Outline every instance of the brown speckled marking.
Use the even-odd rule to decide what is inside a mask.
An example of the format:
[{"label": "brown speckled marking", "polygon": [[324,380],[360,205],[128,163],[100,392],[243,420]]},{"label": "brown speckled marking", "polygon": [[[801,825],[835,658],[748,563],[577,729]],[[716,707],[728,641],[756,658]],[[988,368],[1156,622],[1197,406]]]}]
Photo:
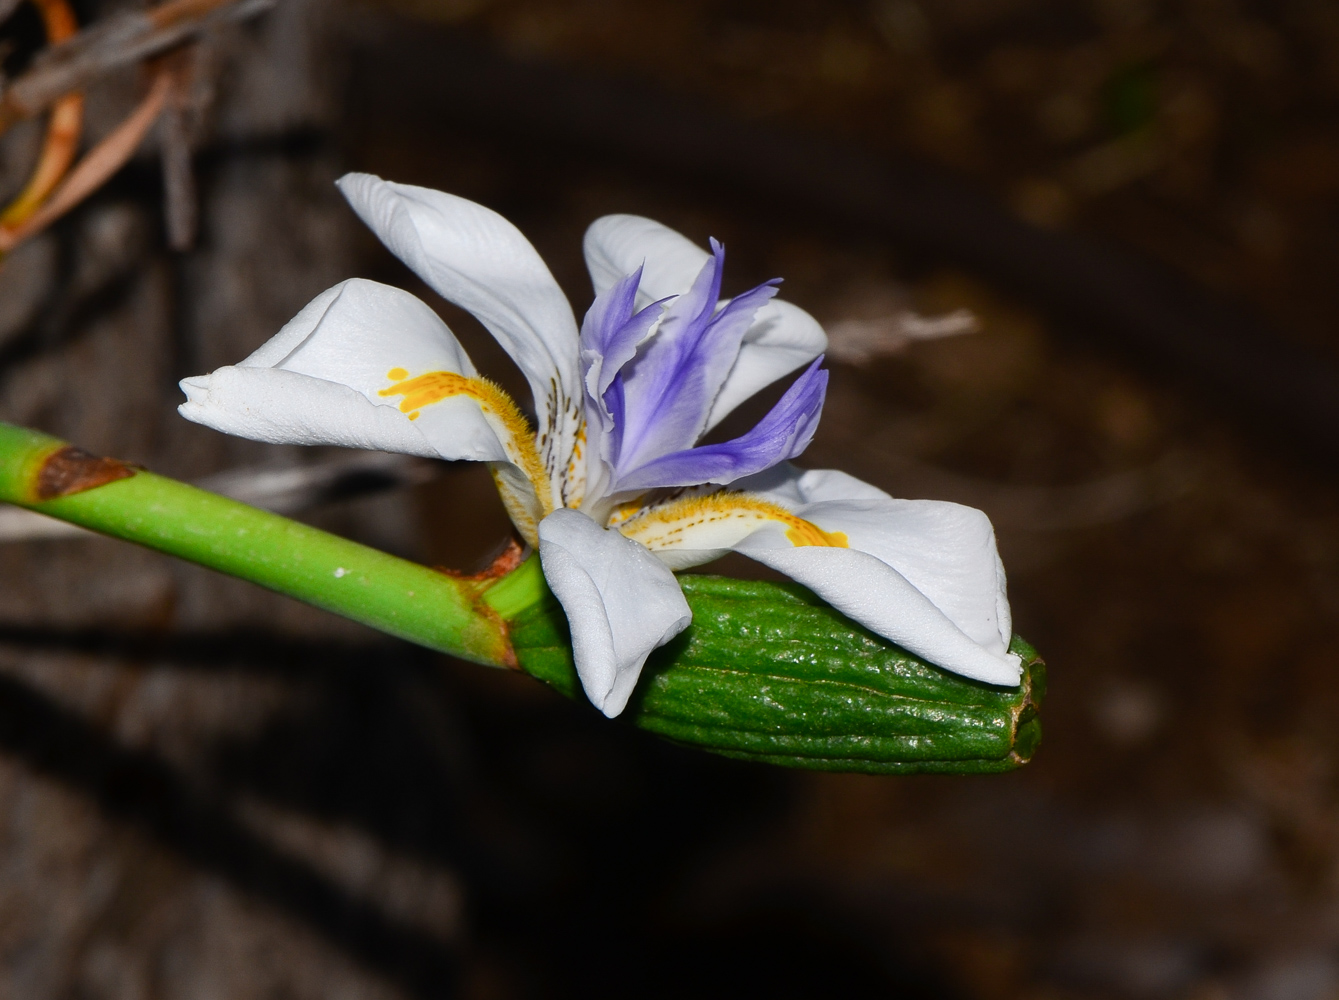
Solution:
[{"label": "brown speckled marking", "polygon": [[74,446],[67,446],[52,453],[43,463],[36,478],[35,496],[38,501],[48,501],[86,491],[134,475],[135,470],[119,460],[92,455]]}]

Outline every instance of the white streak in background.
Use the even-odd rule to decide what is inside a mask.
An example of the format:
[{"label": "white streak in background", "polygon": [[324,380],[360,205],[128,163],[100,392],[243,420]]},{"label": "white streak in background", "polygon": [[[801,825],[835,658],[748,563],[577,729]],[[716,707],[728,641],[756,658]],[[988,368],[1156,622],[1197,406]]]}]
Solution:
[{"label": "white streak in background", "polygon": [[[437,464],[407,456],[373,452],[363,452],[304,466],[276,468],[242,467],[225,471],[195,482],[197,487],[273,512],[288,515],[328,502],[423,483],[437,477],[440,468]],[[27,509],[0,504],[0,543],[47,539],[90,537],[96,533]]]},{"label": "white streak in background", "polygon": [[958,309],[946,314],[927,317],[909,310],[903,310],[868,319],[848,318],[833,321],[826,325],[829,343],[827,355],[831,361],[849,365],[866,363],[879,357],[899,354],[914,342],[938,339],[979,332],[981,327],[975,315],[968,309]]}]

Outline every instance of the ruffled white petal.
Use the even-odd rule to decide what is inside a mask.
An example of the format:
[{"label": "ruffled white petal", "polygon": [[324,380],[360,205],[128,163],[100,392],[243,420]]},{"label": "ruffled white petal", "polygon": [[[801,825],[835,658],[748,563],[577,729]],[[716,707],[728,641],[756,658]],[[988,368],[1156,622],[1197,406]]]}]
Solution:
[{"label": "ruffled white petal", "polygon": [[537,252],[515,226],[493,211],[462,198],[434,190],[389,182],[368,174],[348,174],[337,183],[352,207],[385,244],[443,297],[474,314],[512,357],[528,380],[542,425],[552,430],[545,448],[555,491],[559,489],[580,421],[583,399],[579,374],[577,325],[566,298]]},{"label": "ruffled white petal", "polygon": [[474,364],[448,327],[426,303],[403,289],[356,277],[340,283],[320,294],[265,344],[243,361],[238,366],[283,368],[353,386],[366,393],[385,387],[388,369],[400,367],[414,374],[438,369],[472,377],[478,374]]},{"label": "ruffled white petal", "polygon": [[600,294],[639,267],[644,267],[637,303],[638,309],[669,295],[678,295],[687,291],[710,256],[708,252],[681,234],[653,220],[639,216],[619,214],[602,217],[589,226],[583,239],[583,251],[596,295]]},{"label": "ruffled white petal", "polygon": [[456,460],[507,461],[509,457],[497,433],[475,399],[465,396],[450,397],[423,408],[413,421],[397,407],[398,397],[380,395],[395,382],[387,374],[398,367],[413,375],[442,370],[473,377],[474,366],[445,323],[424,303],[403,290],[361,279],[352,279],[323,292],[268,342],[241,363],[181,382],[189,400],[178,409],[184,417],[232,434],[273,443],[326,444],[375,449]]},{"label": "ruffled white petal", "polygon": [[643,546],[601,527],[580,511],[560,509],[547,516],[539,525],[539,550],[545,577],[563,607],[569,622],[576,668],[588,698],[607,716],[616,717],[626,706],[648,655],[683,630],[691,622],[691,612],[672,573]]},{"label": "ruffled white petal", "polygon": [[[597,220],[588,228],[583,245],[586,261],[597,294],[645,263],[638,299],[639,307],[670,295],[681,294],[687,290],[710,255],[681,234],[650,219],[629,215],[610,215]],[[827,338],[820,325],[805,310],[776,298],[760,309],[744,338],[740,354],[709,412],[707,430],[714,426],[740,404],[762,388],[817,357],[826,348]]]}]

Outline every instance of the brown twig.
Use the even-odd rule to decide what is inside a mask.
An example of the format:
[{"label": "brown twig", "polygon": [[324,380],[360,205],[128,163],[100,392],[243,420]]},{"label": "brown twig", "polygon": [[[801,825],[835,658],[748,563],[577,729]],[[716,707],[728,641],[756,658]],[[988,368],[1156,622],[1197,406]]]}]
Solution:
[{"label": "brown twig", "polygon": [[156,73],[148,93],[134,111],[80,161],[50,199],[20,225],[12,228],[0,227],[0,253],[6,253],[19,243],[44,229],[98,188],[130,158],[162,111],[173,85],[173,74],[170,68],[164,66]]},{"label": "brown twig", "polygon": [[[0,215],[0,233],[17,228],[36,212],[65,175],[76,154],[82,129],[83,111],[83,96],[77,93],[68,93],[55,102],[48,125],[41,154],[28,182],[20,193]],[[32,0],[42,17],[48,41],[54,45],[74,37],[79,27],[67,0]]]},{"label": "brown twig", "polygon": [[11,84],[0,97],[0,133],[18,121],[33,117],[71,92],[80,89],[101,76],[166,51],[220,23],[249,17],[273,6],[276,0],[172,0],[148,11],[125,12],[108,17],[39,56],[30,69]]}]

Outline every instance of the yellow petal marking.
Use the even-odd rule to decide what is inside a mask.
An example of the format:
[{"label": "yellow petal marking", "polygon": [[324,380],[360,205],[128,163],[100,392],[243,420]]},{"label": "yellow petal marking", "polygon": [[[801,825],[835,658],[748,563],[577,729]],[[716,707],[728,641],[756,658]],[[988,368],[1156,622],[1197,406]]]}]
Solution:
[{"label": "yellow petal marking", "polygon": [[409,378],[406,369],[397,367],[390,370],[386,375],[394,384],[378,393],[383,397],[404,396],[398,408],[412,420],[419,418],[422,408],[450,397],[466,396],[475,400],[494,429],[501,431],[500,437],[511,461],[521,469],[530,481],[546,515],[554,510],[550,482],[535,445],[533,433],[520,409],[507,393],[494,383],[482,377],[469,377],[446,371],[436,371]]},{"label": "yellow petal marking", "polygon": [[642,543],[652,550],[669,548],[684,543],[686,534],[696,527],[728,521],[739,523],[730,526],[738,529],[742,539],[768,521],[786,525],[786,537],[797,547],[810,546],[849,547],[847,536],[841,532],[828,532],[772,502],[750,494],[726,492],[680,499],[659,507],[652,507],[623,522],[612,525],[624,535]]},{"label": "yellow petal marking", "polygon": [[605,527],[618,528],[625,522],[643,513],[644,509],[642,498],[639,497],[618,505],[609,516]]},{"label": "yellow petal marking", "polygon": [[585,475],[584,454],[586,443],[586,421],[582,419],[578,428],[563,484],[565,506],[579,508],[584,498]]}]

